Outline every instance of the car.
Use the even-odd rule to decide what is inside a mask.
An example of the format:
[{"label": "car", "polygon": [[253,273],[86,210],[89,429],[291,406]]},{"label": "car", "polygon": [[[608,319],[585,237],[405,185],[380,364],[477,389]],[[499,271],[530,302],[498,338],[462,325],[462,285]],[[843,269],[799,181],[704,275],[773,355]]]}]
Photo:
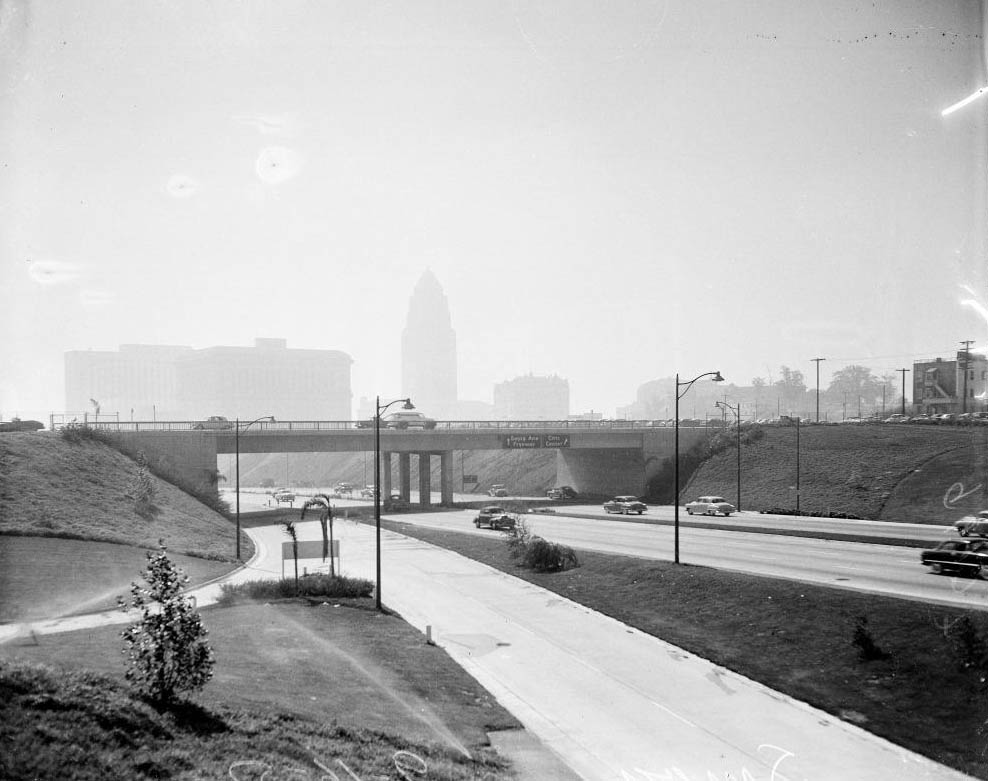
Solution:
[{"label": "car", "polygon": [[192,427],[197,430],[225,430],[233,428],[233,423],[223,416],[209,416],[206,420],[198,422]]},{"label": "car", "polygon": [[360,490],[360,496],[363,498],[367,498],[371,499],[375,498],[376,492],[375,486],[371,485],[368,485]]},{"label": "car", "polygon": [[492,497],[504,497],[508,496],[508,492],[506,488],[503,484],[495,484],[491,486],[487,494]]},{"label": "car", "polygon": [[287,489],[280,489],[273,492],[272,497],[278,504],[285,502],[290,504],[293,503],[296,497],[294,493]]},{"label": "car", "polygon": [[974,515],[965,516],[954,523],[954,527],[961,537],[988,537],[988,511],[984,510]]},{"label": "car", "polygon": [[481,508],[474,520],[474,525],[478,528],[485,526],[495,530],[514,529],[517,523],[517,518],[501,506],[494,505]]},{"label": "car", "polygon": [[736,511],[736,508],[721,496],[701,496],[696,500],[685,505],[686,512],[691,515],[695,514],[714,515],[720,514],[727,516]]},{"label": "car", "polygon": [[883,421],[886,423],[899,423],[906,422],[910,419],[908,416],[900,413],[895,413],[890,416]]},{"label": "car", "polygon": [[411,428],[432,429],[436,428],[436,421],[417,411],[402,410],[394,412],[382,419],[382,426],[392,429],[407,429]]},{"label": "car", "polygon": [[973,540],[951,540],[940,543],[936,548],[921,551],[921,564],[929,567],[932,573],[937,574],[951,572],[988,580],[988,541],[977,539]]},{"label": "car", "polygon": [[555,500],[566,499],[574,499],[578,497],[578,493],[570,486],[561,486],[550,489],[546,492],[547,498]]},{"label": "car", "polygon": [[44,428],[44,424],[35,420],[25,420],[15,417],[11,421],[0,423],[0,432],[30,431],[33,432]]},{"label": "car", "polygon": [[647,511],[647,506],[634,496],[617,496],[603,504],[603,508],[606,513],[611,513],[626,514],[636,513],[640,515]]}]

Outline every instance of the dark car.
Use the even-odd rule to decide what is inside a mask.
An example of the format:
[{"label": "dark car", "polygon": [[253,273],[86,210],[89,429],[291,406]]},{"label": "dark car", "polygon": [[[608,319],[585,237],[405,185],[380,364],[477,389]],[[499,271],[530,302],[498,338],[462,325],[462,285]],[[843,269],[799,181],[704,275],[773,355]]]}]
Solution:
[{"label": "dark car", "polygon": [[14,417],[11,421],[0,423],[0,432],[33,431],[44,429],[44,424],[35,420],[24,420]]},{"label": "dark car", "polygon": [[647,510],[647,505],[639,500],[634,496],[617,496],[603,504],[603,508],[606,513],[610,513],[627,514],[636,513],[640,515]]},{"label": "dark car", "polygon": [[486,526],[492,529],[514,529],[517,523],[517,518],[501,506],[486,506],[480,510],[474,521],[476,527]]},{"label": "dark car", "polygon": [[977,539],[972,540],[951,540],[941,543],[935,549],[925,550],[921,553],[921,563],[926,566],[935,574],[952,572],[988,580],[988,541]]},{"label": "dark car", "polygon": [[966,516],[955,522],[954,527],[958,532],[961,537],[988,537],[988,511],[980,511],[974,516]]},{"label": "dark car", "polygon": [[575,499],[578,495],[576,491],[570,486],[563,486],[550,489],[546,492],[546,496],[550,499],[558,500],[561,499]]}]

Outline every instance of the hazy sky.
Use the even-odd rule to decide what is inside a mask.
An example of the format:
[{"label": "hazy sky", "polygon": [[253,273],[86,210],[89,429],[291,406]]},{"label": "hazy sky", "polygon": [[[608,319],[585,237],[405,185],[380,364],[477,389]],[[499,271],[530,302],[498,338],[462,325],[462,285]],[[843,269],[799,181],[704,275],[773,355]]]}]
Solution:
[{"label": "hazy sky", "polygon": [[965,338],[987,348],[988,96],[945,118],[940,111],[987,83],[982,8],[978,0],[677,0],[642,2],[484,0],[264,2],[62,1],[0,3],[0,415],[41,418],[64,407],[63,352],[72,349],[116,349],[119,344],[251,345],[255,337],[285,337],[291,347],[341,349],[353,356],[353,398],[400,393],[400,337],[414,283],[430,267],[446,291],[458,340],[460,397],[490,401],[492,384],[523,373],[558,374],[570,380],[572,409],[614,412],[648,379],[717,369],[738,385],[773,375],[783,363],[813,377],[813,357],[826,357],[821,376],[852,362],[887,370],[954,351]]}]

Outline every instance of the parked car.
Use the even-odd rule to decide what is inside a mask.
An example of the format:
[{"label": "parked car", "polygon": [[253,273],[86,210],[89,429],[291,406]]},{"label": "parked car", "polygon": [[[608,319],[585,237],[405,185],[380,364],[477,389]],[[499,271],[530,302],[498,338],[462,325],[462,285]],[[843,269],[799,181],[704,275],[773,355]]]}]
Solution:
[{"label": "parked car", "polygon": [[950,540],[939,544],[936,548],[922,551],[921,556],[921,563],[926,566],[935,574],[954,572],[984,579],[988,578],[988,541],[976,539],[974,540]]},{"label": "parked car", "polygon": [[495,484],[491,486],[487,494],[492,497],[504,497],[508,496],[508,492],[504,484]]},{"label": "parked car", "polygon": [[696,500],[685,505],[686,512],[691,515],[693,514],[716,515],[720,514],[727,516],[736,511],[736,508],[722,497],[718,496],[701,496]]},{"label": "parked car", "polygon": [[393,429],[407,429],[411,428],[432,429],[436,428],[436,421],[417,411],[401,410],[390,414],[382,419],[382,426]]},{"label": "parked car", "polygon": [[910,419],[907,415],[899,413],[895,413],[890,416],[883,421],[889,423],[899,423],[906,422]]},{"label": "parked car", "polygon": [[197,423],[192,427],[197,430],[225,430],[233,428],[233,423],[223,416],[210,416],[205,420]]},{"label": "parked car", "polygon": [[980,511],[975,515],[970,515],[960,519],[954,523],[954,527],[961,537],[988,537],[988,511]]},{"label": "parked car", "polygon": [[647,505],[640,501],[634,496],[617,496],[603,504],[603,508],[606,513],[611,513],[626,514],[636,513],[640,515],[647,511]]},{"label": "parked car", "polygon": [[374,499],[376,494],[375,486],[371,485],[368,485],[360,490],[360,497],[365,498]]},{"label": "parked car", "polygon": [[279,504],[285,502],[290,504],[293,503],[296,497],[294,493],[287,489],[279,489],[272,494],[272,498]]},{"label": "parked car", "polygon": [[514,529],[517,523],[517,518],[501,506],[487,506],[480,509],[474,520],[474,525],[478,528],[485,526],[495,530]]},{"label": "parked car", "polygon": [[546,492],[547,498],[555,500],[566,499],[574,499],[578,497],[578,493],[570,486],[561,486],[550,489]]}]

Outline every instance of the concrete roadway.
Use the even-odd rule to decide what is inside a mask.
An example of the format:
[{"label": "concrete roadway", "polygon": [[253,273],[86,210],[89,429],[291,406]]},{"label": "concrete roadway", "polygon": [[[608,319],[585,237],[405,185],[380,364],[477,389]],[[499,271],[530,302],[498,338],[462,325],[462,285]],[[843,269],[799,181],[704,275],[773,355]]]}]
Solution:
[{"label": "concrete roadway", "polygon": [[[988,611],[988,582],[933,574],[919,563],[920,549],[916,548],[768,534],[689,527],[680,525],[680,558],[682,562],[803,581],[816,584]],[[672,561],[674,557],[674,526],[565,516],[558,514],[528,514],[523,516],[532,531],[546,538],[579,549]],[[467,510],[442,513],[401,514],[397,520],[435,528],[488,535],[497,534],[486,529],[476,530],[472,523],[476,512]],[[948,527],[912,527],[916,535],[929,534],[934,540],[957,536]],[[735,516],[709,520],[718,523],[735,521]],[[828,519],[828,523],[862,523]],[[758,522],[764,525],[766,516],[757,516]]]},{"label": "concrete roadway", "polygon": [[[435,640],[583,779],[707,781],[712,778],[783,779],[961,779],[965,776],[895,746],[851,725],[563,598],[483,565],[411,538],[382,531],[382,597],[385,604]],[[338,520],[334,531],[341,544],[341,569],[347,574],[375,580],[373,527]],[[280,549],[285,537],[280,527],[263,527],[250,530],[259,548],[254,570],[280,575]],[[300,539],[320,539],[318,523],[299,524]],[[318,559],[299,564],[319,568]]]}]

